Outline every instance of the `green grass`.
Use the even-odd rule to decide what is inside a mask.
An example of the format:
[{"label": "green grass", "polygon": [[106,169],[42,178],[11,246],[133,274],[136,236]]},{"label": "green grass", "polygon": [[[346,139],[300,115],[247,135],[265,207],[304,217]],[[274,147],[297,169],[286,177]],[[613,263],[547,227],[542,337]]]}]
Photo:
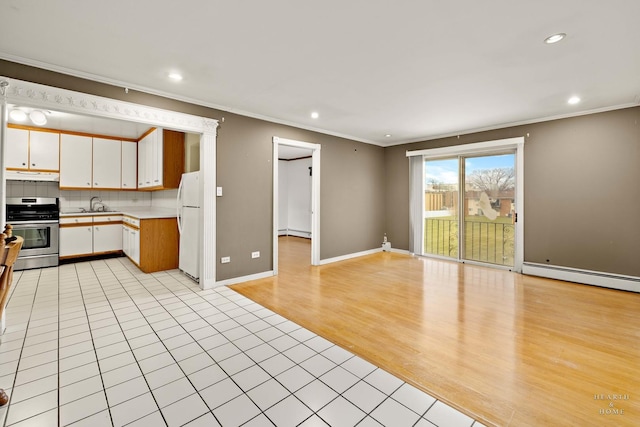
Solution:
[{"label": "green grass", "polygon": [[[503,265],[513,266],[514,260],[514,228],[511,218],[505,217],[498,217],[494,222],[480,216],[467,216],[465,220],[465,254],[464,259]],[[430,254],[458,258],[458,224],[455,216],[425,219],[425,253]]]}]

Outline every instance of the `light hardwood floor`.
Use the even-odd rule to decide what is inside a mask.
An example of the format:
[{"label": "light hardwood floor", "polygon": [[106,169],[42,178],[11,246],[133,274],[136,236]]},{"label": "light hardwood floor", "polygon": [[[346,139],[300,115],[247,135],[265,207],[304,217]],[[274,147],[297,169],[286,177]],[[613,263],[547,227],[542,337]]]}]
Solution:
[{"label": "light hardwood floor", "polygon": [[233,285],[233,289],[392,373],[487,425],[510,426],[566,426],[640,425],[640,294],[632,293],[521,275],[495,269],[391,253],[380,253],[318,267],[311,267],[309,240],[289,237],[279,239],[279,276]]}]

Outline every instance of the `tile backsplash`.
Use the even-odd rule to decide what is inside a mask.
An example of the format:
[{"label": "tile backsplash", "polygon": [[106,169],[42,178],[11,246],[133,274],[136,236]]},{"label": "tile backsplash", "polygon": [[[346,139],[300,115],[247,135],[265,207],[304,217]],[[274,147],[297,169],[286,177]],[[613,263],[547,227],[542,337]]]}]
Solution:
[{"label": "tile backsplash", "polygon": [[120,207],[143,206],[151,206],[169,208],[175,208],[176,202],[177,190],[169,190],[153,192],[133,191],[64,190],[60,190],[58,182],[14,181],[7,181],[7,197],[59,197],[61,211],[83,208],[88,209],[91,198],[95,196],[100,197],[104,205],[110,209],[116,209]]},{"label": "tile backsplash", "polygon": [[60,208],[63,213],[66,210],[73,210],[79,208],[83,208],[88,209],[92,197],[96,196],[100,198],[103,205],[108,209],[115,209],[126,206],[130,207],[133,206],[151,206],[151,192],[113,191],[104,191],[82,190],[78,191],[62,190],[60,193]]}]

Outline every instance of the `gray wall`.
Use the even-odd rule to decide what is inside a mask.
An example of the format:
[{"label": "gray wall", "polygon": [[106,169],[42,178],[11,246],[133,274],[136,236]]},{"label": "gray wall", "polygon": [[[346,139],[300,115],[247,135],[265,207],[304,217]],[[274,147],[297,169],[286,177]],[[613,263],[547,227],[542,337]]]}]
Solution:
[{"label": "gray wall", "polygon": [[[6,61],[0,60],[0,75],[67,89],[205,117],[225,120],[218,132],[217,185],[223,186],[223,197],[217,199],[217,281],[272,270],[272,136],[321,144],[321,260],[379,247],[384,230],[384,148],[242,116],[209,108],[130,90],[128,94],[121,88]],[[230,256],[233,261],[228,264],[219,264],[219,256]],[[261,251],[261,258],[251,260],[251,251]]]},{"label": "gray wall", "polygon": [[625,109],[465,135],[385,148],[385,161],[387,173],[386,194],[386,231],[395,248],[408,249],[409,224],[408,203],[408,161],[405,155],[406,150],[412,150],[486,141],[527,135],[524,150],[525,221],[524,238],[525,262],[530,262],[635,276],[640,276],[640,223],[640,107]]},{"label": "gray wall", "polygon": [[[191,114],[225,120],[219,132],[218,147],[218,184],[224,187],[224,196],[218,199],[218,255],[232,256],[232,263],[218,266],[217,280],[248,275],[270,270],[272,261],[272,136],[277,136],[321,144],[321,260],[379,247],[385,231],[394,248],[408,249],[408,162],[404,151],[493,140],[527,135],[525,148],[525,261],[636,276],[640,276],[640,226],[636,223],[640,210],[640,123],[640,107],[614,111],[392,147],[383,148],[242,116],[134,91],[124,94],[124,89],[0,60],[0,75]],[[261,251],[261,259],[250,260],[250,252]]]}]

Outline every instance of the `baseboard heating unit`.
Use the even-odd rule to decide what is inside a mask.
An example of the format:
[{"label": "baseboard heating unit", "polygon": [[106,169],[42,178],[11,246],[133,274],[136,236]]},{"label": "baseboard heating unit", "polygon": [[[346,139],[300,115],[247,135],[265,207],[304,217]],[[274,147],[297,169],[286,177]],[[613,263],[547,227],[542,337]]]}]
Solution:
[{"label": "baseboard heating unit", "polygon": [[567,267],[553,266],[542,264],[524,262],[522,272],[523,274],[544,277],[571,282],[602,287],[633,292],[640,292],[640,277],[628,276],[609,273],[578,269]]}]

